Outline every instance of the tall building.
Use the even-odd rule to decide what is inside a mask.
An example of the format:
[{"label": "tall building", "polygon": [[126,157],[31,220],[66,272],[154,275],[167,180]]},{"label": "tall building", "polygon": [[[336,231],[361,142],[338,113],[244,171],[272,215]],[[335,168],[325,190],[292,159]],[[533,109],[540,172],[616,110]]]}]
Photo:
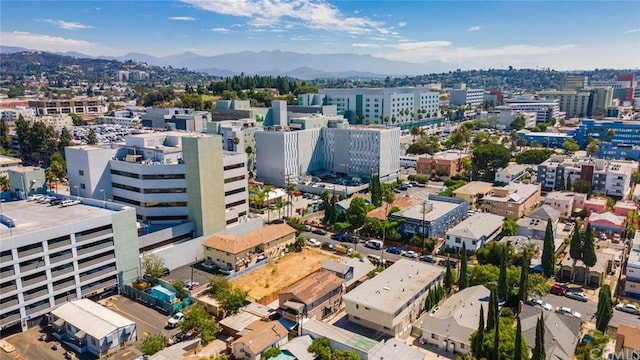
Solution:
[{"label": "tall building", "polygon": [[131,207],[110,203],[106,205],[101,201],[83,199],[82,204],[62,208],[33,202],[19,201],[3,203],[0,225],[0,237],[2,241],[0,277],[0,330],[23,322],[23,329],[39,324],[39,318],[61,304],[72,300],[94,296],[114,289],[140,276],[135,210]]},{"label": "tall building", "polygon": [[369,179],[372,173],[377,173],[382,178],[398,173],[400,166],[400,149],[399,144],[401,132],[399,128],[373,127],[349,127],[347,122],[329,122],[329,127],[315,128],[293,131],[287,129],[279,131],[259,131],[255,133],[256,143],[257,181],[284,187],[290,179],[301,179],[305,176],[325,172],[330,172]]},{"label": "tall building", "polygon": [[96,97],[90,98],[58,99],[28,100],[28,107],[35,109],[36,115],[41,115],[64,114],[75,113],[80,115],[91,114],[101,114],[107,111],[107,108],[102,100]]},{"label": "tall building", "polygon": [[[336,105],[338,113],[344,113],[347,118],[354,122],[354,116],[358,116],[358,123],[390,124],[389,125],[397,124],[401,125],[431,119],[434,123],[439,117],[439,93],[423,88],[410,88],[367,88],[345,89],[322,89],[318,92],[322,98],[322,105]],[[311,102],[318,102],[315,98]]]},{"label": "tall building", "polygon": [[565,118],[565,113],[560,111],[560,104],[559,100],[552,100],[538,99],[532,96],[521,96],[514,98],[505,100],[505,106],[515,111],[534,112],[536,113],[536,123],[546,123],[552,118],[559,120]]},{"label": "tall building", "polygon": [[126,145],[116,150],[100,148],[93,146],[72,146],[65,149],[67,161],[71,194],[101,200],[111,199],[115,202],[135,208],[138,220],[148,225],[177,223],[189,221],[194,223],[196,237],[224,229],[227,225],[236,223],[248,215],[248,203],[246,157],[244,152],[222,152],[220,137],[173,132],[147,133],[125,137]]},{"label": "tall building", "polygon": [[201,132],[207,128],[207,123],[211,121],[211,113],[204,111],[194,111],[194,109],[176,108],[148,108],[145,113],[141,113],[140,122],[142,126],[157,129],[163,129],[167,128],[193,132]]},{"label": "tall building", "polygon": [[624,197],[629,194],[631,187],[631,180],[632,172],[638,168],[638,163],[633,161],[593,159],[589,157],[568,157],[560,155],[553,155],[549,159],[538,165],[537,179],[545,191],[552,190],[565,190],[560,188],[560,184],[565,183],[568,177],[573,185],[578,180],[583,180],[591,183],[591,190],[603,193],[608,196],[619,197]]},{"label": "tall building", "polygon": [[587,86],[588,82],[588,76],[584,75],[566,75],[563,84],[563,89],[566,90],[577,90],[582,89]]},{"label": "tall building", "polygon": [[625,100],[629,101],[633,101],[637,87],[636,82],[635,74],[631,73],[632,74],[619,74],[617,80],[620,81],[629,81],[631,85],[631,86],[625,89]]},{"label": "tall building", "polygon": [[586,88],[579,90],[548,91],[540,92],[538,95],[548,100],[559,100],[560,107],[560,111],[565,112],[567,117],[603,116],[606,114],[607,108],[611,106],[613,98],[613,89],[610,87],[598,87],[596,88]]},{"label": "tall building", "polygon": [[484,102],[484,97],[485,89],[480,89],[466,88],[466,85],[462,84],[459,84],[458,88],[456,88],[449,90],[450,101],[450,105],[468,105],[474,107],[478,106]]},{"label": "tall building", "polygon": [[640,124],[634,121],[612,120],[604,120],[584,119],[577,128],[569,130],[567,133],[572,136],[583,149],[587,146],[590,139],[594,139],[599,140],[599,157],[607,159],[627,159],[640,160]]}]

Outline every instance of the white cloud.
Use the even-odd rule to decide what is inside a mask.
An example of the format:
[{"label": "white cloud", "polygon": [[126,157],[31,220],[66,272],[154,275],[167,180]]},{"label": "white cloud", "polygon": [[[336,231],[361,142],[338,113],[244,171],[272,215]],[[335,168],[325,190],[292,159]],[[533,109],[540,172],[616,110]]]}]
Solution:
[{"label": "white cloud", "polygon": [[400,22],[396,25],[401,28],[406,26],[407,24],[407,22],[406,22],[402,21],[404,22]]},{"label": "white cloud", "polygon": [[640,32],[640,28],[636,28],[638,29],[633,29],[623,32],[626,34],[638,32]]},{"label": "white cloud", "polygon": [[113,50],[99,44],[93,43],[86,41],[53,36],[42,34],[37,34],[26,32],[4,32],[0,33],[3,45],[8,46],[14,46],[52,52],[63,52],[72,51],[84,53],[91,55],[98,55],[113,52]]},{"label": "white cloud", "polygon": [[340,31],[352,34],[377,33],[386,34],[390,31],[385,28],[383,23],[359,16],[355,12],[353,16],[343,14],[338,8],[324,0],[294,0],[290,1],[284,0],[180,0],[204,10],[220,14],[240,17],[249,18],[249,24],[255,27],[265,27],[274,26],[284,21],[303,27],[319,30]]},{"label": "white cloud", "polygon": [[62,29],[69,30],[78,30],[89,29],[93,28],[93,26],[82,24],[78,22],[70,22],[62,20],[50,19],[45,19],[44,22],[46,22],[56,26]]},{"label": "white cloud", "polygon": [[179,21],[193,21],[197,20],[193,17],[187,16],[173,16],[175,17],[171,17],[167,18],[170,20]]},{"label": "white cloud", "polygon": [[367,48],[377,48],[381,46],[379,44],[363,43],[354,43],[350,46],[354,47]]},{"label": "white cloud", "polygon": [[478,31],[482,28],[479,26],[471,26],[473,27],[469,27],[468,30],[469,31]]},{"label": "white cloud", "polygon": [[225,34],[229,33],[229,30],[225,28],[212,28],[210,31],[218,33]]}]

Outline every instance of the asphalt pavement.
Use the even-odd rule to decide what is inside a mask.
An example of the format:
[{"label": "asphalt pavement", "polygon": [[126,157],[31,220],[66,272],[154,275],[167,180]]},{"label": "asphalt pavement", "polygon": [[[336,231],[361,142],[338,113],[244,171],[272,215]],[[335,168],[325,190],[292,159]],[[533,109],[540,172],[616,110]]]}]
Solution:
[{"label": "asphalt pavement", "polygon": [[[553,306],[554,311],[559,306],[566,306],[578,312],[582,315],[582,320],[586,322],[590,322],[595,324],[595,316],[597,308],[597,301],[590,300],[587,302],[583,302],[560,296],[551,294],[549,294],[543,298],[543,300]],[[616,327],[620,324],[624,324],[630,326],[640,326],[640,318],[638,315],[634,315],[616,310],[614,310],[614,313],[609,325]]]}]

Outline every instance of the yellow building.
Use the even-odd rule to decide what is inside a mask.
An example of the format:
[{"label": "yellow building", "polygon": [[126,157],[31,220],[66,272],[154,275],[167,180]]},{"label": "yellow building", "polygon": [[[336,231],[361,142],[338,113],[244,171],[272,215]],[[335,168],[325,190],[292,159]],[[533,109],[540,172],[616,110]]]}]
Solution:
[{"label": "yellow building", "polygon": [[285,250],[287,245],[295,243],[295,229],[286,224],[277,224],[268,226],[244,235],[214,235],[209,237],[203,244],[206,261],[210,262],[222,269],[238,271],[248,267],[263,259],[276,256]]},{"label": "yellow building", "polygon": [[483,198],[481,208],[483,211],[510,218],[518,219],[530,213],[537,205],[540,201],[541,191],[541,186],[538,184],[511,183],[503,187],[494,187],[491,194]]},{"label": "yellow building", "polygon": [[479,200],[492,193],[493,185],[492,183],[477,181],[473,181],[453,191],[454,197],[462,199],[469,203],[469,208],[479,208]]}]

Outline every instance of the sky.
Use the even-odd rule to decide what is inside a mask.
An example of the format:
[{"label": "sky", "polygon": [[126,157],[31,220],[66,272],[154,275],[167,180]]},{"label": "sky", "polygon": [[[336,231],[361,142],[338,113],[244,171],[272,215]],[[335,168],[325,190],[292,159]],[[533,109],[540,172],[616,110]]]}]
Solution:
[{"label": "sky", "polygon": [[0,4],[0,45],[56,52],[74,51],[94,56],[119,56],[133,52],[161,56],[191,52],[206,56],[245,51],[279,50],[306,53],[344,53],[363,54],[415,63],[439,62],[449,64],[453,69],[520,68],[550,68],[558,70],[584,70],[598,68],[640,68],[640,1],[441,1],[419,0],[408,1],[368,0],[273,0],[85,1],[81,0],[61,1],[2,0]]}]

